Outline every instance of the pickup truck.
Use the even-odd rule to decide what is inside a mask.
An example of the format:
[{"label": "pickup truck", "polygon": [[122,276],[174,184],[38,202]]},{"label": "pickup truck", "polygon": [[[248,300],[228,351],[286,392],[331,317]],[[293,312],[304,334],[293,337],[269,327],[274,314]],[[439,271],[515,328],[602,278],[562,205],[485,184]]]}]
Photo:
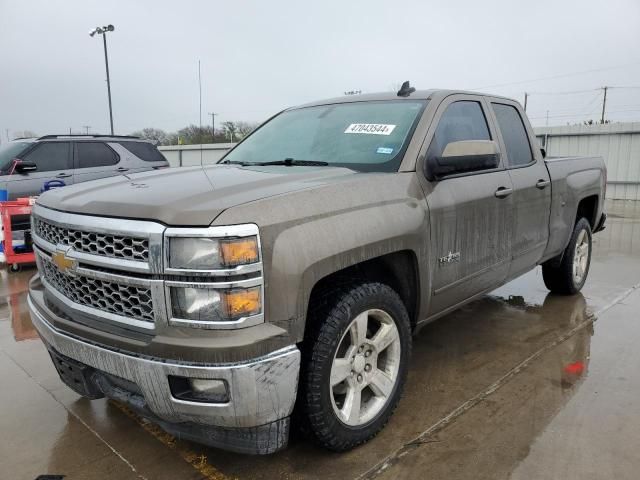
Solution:
[{"label": "pickup truck", "polygon": [[163,170],[105,179],[48,192],[39,197],[32,213],[32,228],[39,273],[30,283],[29,301],[31,316],[62,380],[83,397],[117,399],[178,437],[237,452],[267,454],[286,447],[292,422],[327,449],[345,451],[371,439],[386,425],[401,397],[410,359],[412,334],[423,326],[541,264],[545,286],[560,294],[576,294],[586,282],[591,258],[592,234],[604,228],[605,165],[599,156],[545,159],[521,106],[511,99],[469,92],[414,89],[405,84],[399,92],[342,97],[287,109],[271,118],[238,144],[217,165]]}]

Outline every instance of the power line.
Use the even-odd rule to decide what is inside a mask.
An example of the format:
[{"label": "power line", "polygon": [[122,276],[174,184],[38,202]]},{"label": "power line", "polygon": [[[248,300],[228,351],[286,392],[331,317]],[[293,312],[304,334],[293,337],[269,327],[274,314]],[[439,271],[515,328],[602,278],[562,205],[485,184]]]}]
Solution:
[{"label": "power line", "polygon": [[528,95],[569,95],[576,94],[589,93],[597,90],[601,90],[601,88],[594,88],[590,89],[582,90],[571,91],[549,92],[528,92]]},{"label": "power line", "polygon": [[487,85],[479,87],[474,87],[469,90],[478,90],[488,88],[495,88],[536,82],[541,81],[567,77],[586,74],[587,73],[591,73],[616,69],[623,68],[640,64],[640,62],[635,62],[627,64],[616,66],[605,67],[576,72],[562,74],[544,77],[540,77],[535,79],[524,80],[501,84]]}]

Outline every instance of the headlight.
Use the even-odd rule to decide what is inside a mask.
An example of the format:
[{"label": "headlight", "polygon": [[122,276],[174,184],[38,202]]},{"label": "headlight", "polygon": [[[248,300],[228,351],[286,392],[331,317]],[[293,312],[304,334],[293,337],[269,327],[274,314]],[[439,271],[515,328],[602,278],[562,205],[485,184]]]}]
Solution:
[{"label": "headlight", "polygon": [[252,288],[222,289],[196,288],[190,287],[171,287],[172,318],[208,322],[231,321],[261,313],[262,309],[261,286],[251,287]]},{"label": "headlight", "polygon": [[231,268],[241,265],[259,262],[259,251],[257,238],[254,236],[235,239],[223,239],[203,237],[169,237],[169,268],[204,270],[211,270],[223,268]]},{"label": "headlight", "polygon": [[164,234],[163,262],[165,276],[164,285],[169,325],[174,326],[213,329],[234,329],[254,326],[264,322],[264,284],[260,246],[260,232],[256,224],[237,224],[225,226],[214,226],[201,228],[179,227],[166,228]]}]

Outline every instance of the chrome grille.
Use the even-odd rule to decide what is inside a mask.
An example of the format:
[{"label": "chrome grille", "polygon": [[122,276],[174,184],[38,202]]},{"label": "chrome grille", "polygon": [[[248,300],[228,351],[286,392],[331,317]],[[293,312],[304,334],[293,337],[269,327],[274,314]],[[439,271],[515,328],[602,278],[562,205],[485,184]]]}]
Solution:
[{"label": "chrome grille", "polygon": [[42,264],[41,273],[46,281],[58,292],[73,302],[88,307],[147,322],[154,322],[153,306],[150,288],[123,284],[92,278],[81,275],[70,275],[63,273],[46,257],[40,256]]},{"label": "chrome grille", "polygon": [[40,218],[34,216],[34,233],[39,237],[54,245],[67,245],[80,252],[120,259],[149,262],[149,240],[145,238],[139,238],[128,236],[91,232],[61,227],[47,222]]}]

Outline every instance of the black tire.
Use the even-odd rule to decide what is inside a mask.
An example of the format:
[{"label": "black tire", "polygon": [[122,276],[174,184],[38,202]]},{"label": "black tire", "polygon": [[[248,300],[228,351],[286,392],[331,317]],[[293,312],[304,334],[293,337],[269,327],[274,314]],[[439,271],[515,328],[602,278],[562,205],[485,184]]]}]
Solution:
[{"label": "black tire", "polygon": [[[323,295],[311,306],[308,321],[309,332],[306,336],[301,375],[299,405],[302,425],[322,447],[335,451],[347,451],[373,438],[386,424],[396,408],[401,396],[406,379],[411,351],[411,326],[405,306],[397,293],[388,286],[380,283],[363,283],[356,286],[343,286]],[[338,348],[352,320],[361,313],[372,309],[381,310],[389,315],[397,328],[400,348],[399,363],[395,384],[382,409],[370,421],[358,426],[351,426],[342,422],[334,411],[330,382],[332,364]]]},{"label": "black tire", "polygon": [[[543,279],[546,286],[551,292],[566,295],[570,295],[578,293],[584,285],[588,276],[590,265],[592,250],[592,234],[590,224],[586,218],[581,218],[575,225],[569,242],[559,263],[556,259],[552,259],[544,263],[542,266]],[[583,231],[586,232],[586,236],[588,240],[588,250],[586,268],[582,276],[580,281],[576,281],[573,273],[574,269],[576,244]]]}]

